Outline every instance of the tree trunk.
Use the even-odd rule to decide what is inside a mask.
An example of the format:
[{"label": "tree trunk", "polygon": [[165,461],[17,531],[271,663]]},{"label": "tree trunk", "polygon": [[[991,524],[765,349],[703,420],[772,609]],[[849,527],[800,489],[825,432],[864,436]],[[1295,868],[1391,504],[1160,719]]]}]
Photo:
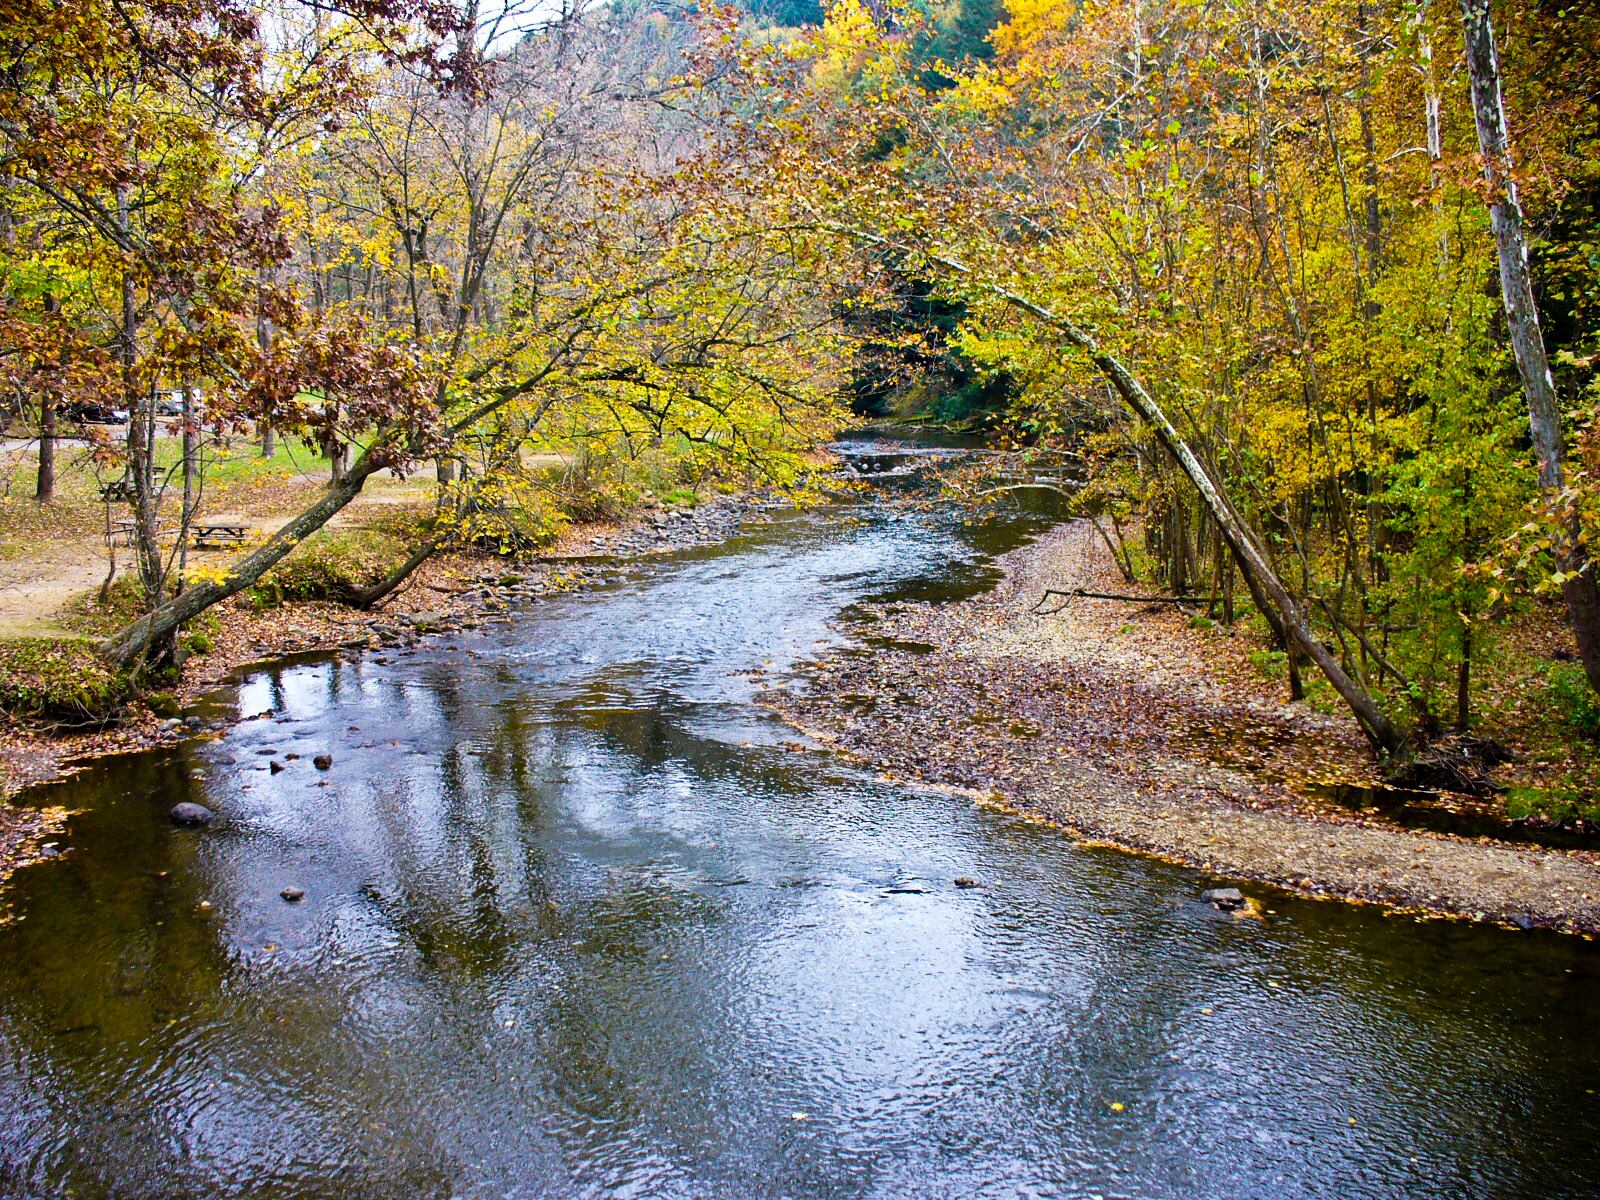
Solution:
[{"label": "tree trunk", "polygon": [[355,606],[365,609],[373,607],[391,594],[436,552],[444,539],[439,535],[432,535],[417,546],[404,562],[377,584],[356,594],[353,601]]},{"label": "tree trunk", "polygon": [[318,501],[277,530],[261,547],[231,567],[220,580],[200,580],[182,590],[179,594],[106,640],[100,649],[107,658],[126,667],[140,661],[150,647],[169,639],[184,622],[248,587],[312,533],[319,529],[358,494],[367,478],[379,469],[380,463],[369,450]]},{"label": "tree trunk", "polygon": [[[258,291],[256,329],[258,348],[264,361],[271,345],[270,323],[265,313],[265,298],[263,294],[267,275],[263,269],[258,271]],[[260,438],[260,457],[271,459],[275,453],[275,432],[271,422],[271,414],[264,412],[258,417],[258,431]]]},{"label": "tree trunk", "polygon": [[[1315,663],[1346,704],[1369,739],[1382,751],[1393,753],[1402,749],[1406,740],[1365,689],[1346,672],[1336,656],[1322,642],[1257,543],[1246,522],[1157,403],[1116,357],[1104,351],[1086,331],[1026,298],[993,284],[985,285],[992,294],[1048,324],[1085,352],[1127,405],[1149,424],[1162,446],[1176,460],[1197,491],[1232,552],[1264,615],[1282,631],[1291,657],[1297,648]],[[934,257],[932,261],[965,273],[967,268],[952,260]]]},{"label": "tree trunk", "polygon": [[38,467],[35,498],[39,502],[53,502],[56,476],[57,420],[56,398],[47,388],[40,396],[40,407]]},{"label": "tree trunk", "polygon": [[[1531,438],[1538,462],[1539,485],[1547,499],[1556,499],[1564,487],[1564,446],[1558,405],[1532,287],[1488,0],[1460,0],[1474,115],[1488,191],[1489,210],[1497,248],[1501,286],[1514,357],[1527,399]],[[1582,538],[1579,519],[1575,512],[1564,517],[1556,538],[1555,555],[1570,624],[1590,685],[1600,692],[1600,595]]]},{"label": "tree trunk", "polygon": [[[57,400],[52,386],[47,385],[40,392],[39,449],[35,496],[36,501],[44,503],[53,501],[55,487],[57,438]],[[54,295],[46,295],[44,302],[46,312],[54,315],[59,307]]]},{"label": "tree trunk", "polygon": [[178,562],[177,574],[178,588],[182,587],[186,568],[189,533],[199,500],[198,489],[198,428],[191,384],[185,384],[182,391],[182,473],[183,491],[177,548]]}]

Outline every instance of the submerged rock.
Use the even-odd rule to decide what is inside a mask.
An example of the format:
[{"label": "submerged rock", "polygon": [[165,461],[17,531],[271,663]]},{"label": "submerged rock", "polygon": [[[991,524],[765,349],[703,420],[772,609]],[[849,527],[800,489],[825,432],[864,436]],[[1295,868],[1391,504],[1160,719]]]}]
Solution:
[{"label": "submerged rock", "polygon": [[169,816],[174,823],[186,826],[202,826],[214,821],[215,814],[203,805],[191,802],[179,802],[170,811]]},{"label": "submerged rock", "polygon": [[972,889],[979,888],[983,886],[979,880],[966,876],[956,876],[953,881],[954,886],[960,889]]},{"label": "submerged rock", "polygon": [[292,903],[301,901],[305,897],[305,893],[304,889],[294,885],[290,885],[283,888],[279,894],[284,901]]},{"label": "submerged rock", "polygon": [[324,771],[331,769],[333,758],[331,754],[324,753],[314,756],[312,761],[316,769]]},{"label": "submerged rock", "polygon": [[1227,887],[1208,889],[1202,892],[1201,899],[1222,910],[1230,911],[1243,907],[1246,903],[1246,897],[1239,888]]}]

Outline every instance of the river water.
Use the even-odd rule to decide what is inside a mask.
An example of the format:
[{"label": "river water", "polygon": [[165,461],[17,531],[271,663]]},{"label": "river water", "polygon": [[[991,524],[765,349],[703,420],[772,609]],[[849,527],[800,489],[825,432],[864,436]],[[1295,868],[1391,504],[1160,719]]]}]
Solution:
[{"label": "river water", "polygon": [[[1377,911],[1268,895],[1265,921],[1234,920],[1195,902],[1204,876],[1092,847],[929,790],[884,781],[804,747],[754,699],[823,648],[870,634],[852,605],[969,592],[992,577],[987,557],[1027,536],[1026,520],[974,529],[870,501],[785,515],[726,545],[672,556],[606,588],[542,601],[512,622],[389,657],[301,662],[251,673],[234,697],[249,719],[218,740],[113,760],[28,799],[77,807],[64,855],[19,873],[0,940],[0,1195],[102,1197],[1235,1197],[1592,1196],[1600,1193],[1600,957],[1584,940],[1386,917]],[[204,832],[170,826],[165,812],[184,798],[208,804],[223,820]]]}]

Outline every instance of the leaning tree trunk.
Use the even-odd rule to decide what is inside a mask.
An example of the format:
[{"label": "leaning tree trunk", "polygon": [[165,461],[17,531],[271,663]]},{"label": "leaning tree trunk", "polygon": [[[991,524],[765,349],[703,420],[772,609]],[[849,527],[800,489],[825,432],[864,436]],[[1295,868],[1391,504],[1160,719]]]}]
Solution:
[{"label": "leaning tree trunk", "polygon": [[[1352,677],[1318,636],[1232,502],[1150,394],[1116,357],[1103,350],[1085,330],[1034,301],[995,284],[984,284],[987,292],[1054,328],[1085,353],[1126,404],[1149,424],[1162,446],[1174,458],[1194,486],[1231,551],[1267,619],[1281,627],[1291,656],[1297,647],[1316,664],[1346,704],[1370,741],[1384,752],[1395,753],[1405,747],[1405,737],[1361,684]],[[931,262],[965,275],[971,270],[956,260],[930,254]]]},{"label": "leaning tree trunk", "polygon": [[[1564,485],[1564,449],[1559,410],[1532,286],[1488,0],[1460,0],[1475,122],[1482,156],[1492,226],[1496,242],[1503,299],[1515,361],[1526,393],[1532,444],[1537,457],[1539,485],[1547,499],[1558,499]],[[1581,534],[1580,519],[1575,511],[1564,518],[1556,539],[1555,556],[1570,624],[1591,686],[1600,691],[1600,593]]]},{"label": "leaning tree trunk", "polygon": [[380,458],[369,451],[361,456],[319,500],[280,528],[261,547],[231,567],[221,579],[196,582],[108,639],[100,648],[106,658],[126,666],[140,662],[151,646],[158,646],[171,637],[184,622],[250,586],[308,536],[318,530],[359,493],[367,478],[381,468]]},{"label": "leaning tree trunk", "polygon": [[392,594],[399,587],[439,549],[444,540],[443,534],[434,534],[425,539],[413,550],[409,556],[386,577],[371,587],[358,591],[353,598],[354,605],[363,609],[370,609]]}]

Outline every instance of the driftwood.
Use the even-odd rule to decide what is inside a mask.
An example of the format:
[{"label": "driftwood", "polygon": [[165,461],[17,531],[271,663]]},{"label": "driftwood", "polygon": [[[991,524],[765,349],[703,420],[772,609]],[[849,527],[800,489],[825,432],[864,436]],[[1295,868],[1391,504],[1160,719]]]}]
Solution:
[{"label": "driftwood", "polygon": [[[1138,603],[1157,604],[1168,603],[1177,605],[1214,603],[1215,598],[1207,596],[1147,596],[1099,592],[1078,588],[1067,590],[1046,588],[1032,611],[1039,615],[1048,615],[1061,611],[1072,598],[1083,598]],[[1062,597],[1064,604],[1048,610],[1042,607],[1051,596]]]}]

